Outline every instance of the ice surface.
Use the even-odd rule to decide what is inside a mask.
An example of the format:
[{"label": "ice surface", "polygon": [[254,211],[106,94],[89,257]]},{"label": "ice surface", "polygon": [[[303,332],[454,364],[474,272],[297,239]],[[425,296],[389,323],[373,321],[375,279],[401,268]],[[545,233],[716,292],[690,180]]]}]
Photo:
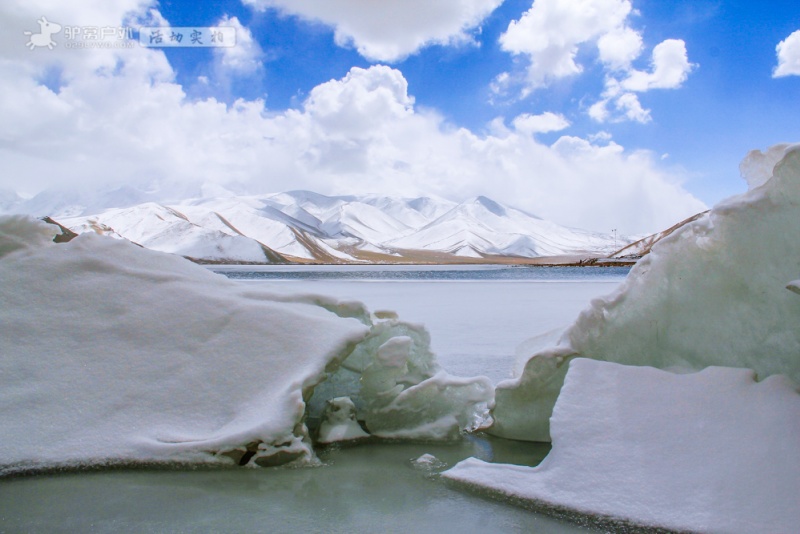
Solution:
[{"label": "ice surface", "polygon": [[[393,320],[374,323],[363,305],[316,295],[279,295],[228,280],[176,256],[146,250],[128,242],[88,233],[60,245],[49,241],[58,229],[39,221],[17,217],[0,218],[0,398],[0,472],[60,465],[153,461],[194,462],[246,462],[262,465],[314,459],[305,423],[307,399],[314,395],[323,402],[341,396],[334,388],[326,398],[316,395],[315,386],[337,371],[342,361],[356,355],[362,369],[370,368],[379,347],[398,334],[415,337],[416,346],[405,366],[413,371],[396,378],[400,388],[372,388],[378,399],[363,393],[362,402],[377,409],[399,406],[398,412],[383,412],[392,430],[430,438],[456,433],[484,410],[493,392],[484,379],[457,381],[437,372],[424,330]],[[432,406],[419,409],[427,391],[438,386],[445,390]],[[485,395],[463,395],[478,389]],[[383,363],[371,367],[378,373]]]},{"label": "ice surface", "polygon": [[504,496],[527,501],[544,510],[571,511],[593,516],[608,525],[609,520],[693,532],[795,532],[800,521],[800,462],[796,453],[800,448],[800,395],[787,378],[775,375],[757,383],[751,370],[711,367],[697,373],[680,375],[648,367],[637,367],[580,358],[572,360],[552,417],[553,449],[538,467],[494,464],[468,458],[444,473],[445,477]]},{"label": "ice surface", "polygon": [[[665,369],[697,370],[714,365],[754,369],[760,379],[781,373],[800,383],[800,330],[797,326],[800,315],[800,299],[785,290],[787,281],[796,278],[800,257],[800,210],[800,144],[769,151],[783,155],[770,180],[741,195],[720,203],[705,216],[686,225],[655,245],[651,253],[636,265],[618,291],[607,297],[594,300],[566,332],[557,346],[531,356],[521,377],[497,385],[493,434],[519,439],[548,440],[548,418],[570,359],[581,356],[633,365],[648,365]],[[754,168],[749,161],[756,160],[759,169],[773,156],[750,155],[743,168]]]},{"label": "ice surface", "polygon": [[[592,299],[609,293],[622,282],[624,276],[596,277],[601,271],[583,268],[586,279],[566,281],[555,276],[549,279],[506,282],[476,279],[442,282],[421,281],[312,279],[308,280],[246,282],[255,286],[266,287],[271,291],[289,294],[306,291],[364,302],[370,310],[384,318],[392,318],[378,311],[393,310],[400,316],[424,324],[431,335],[431,347],[442,367],[459,376],[488,376],[495,384],[518,374],[512,375],[516,360],[515,348],[522,343],[527,347],[544,346],[525,340],[545,333],[552,334],[551,346]],[[327,266],[306,266],[302,267],[283,267],[279,269],[315,269],[325,274],[343,267]],[[348,271],[367,269],[367,266],[347,266]],[[532,352],[528,351],[521,360],[520,370]],[[422,270],[437,269],[433,266],[419,266]],[[413,265],[395,268],[414,270]]]}]

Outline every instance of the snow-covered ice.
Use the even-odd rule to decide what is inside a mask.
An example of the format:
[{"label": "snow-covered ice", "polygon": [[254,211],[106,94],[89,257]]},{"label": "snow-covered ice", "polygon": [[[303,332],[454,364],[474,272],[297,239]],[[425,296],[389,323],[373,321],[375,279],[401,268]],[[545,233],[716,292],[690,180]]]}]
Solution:
[{"label": "snow-covered ice", "polygon": [[352,400],[348,397],[337,397],[327,401],[322,416],[322,420],[319,428],[317,441],[323,444],[327,444],[342,441],[350,441],[364,438],[370,436],[361,427],[356,418],[356,407]]},{"label": "snow-covered ice", "polygon": [[[769,181],[758,177],[749,181],[756,186],[746,193],[721,202],[705,216],[678,229],[653,247],[652,252],[635,266],[619,289],[611,296],[594,300],[562,337],[557,346],[533,354],[520,377],[497,385],[493,434],[517,439],[548,440],[548,421],[570,359],[580,356],[632,365],[645,365],[674,370],[699,370],[711,365],[754,369],[759,379],[782,373],[800,384],[800,299],[787,290],[787,282],[797,277],[800,260],[800,209],[800,145],[773,148],[764,156],[751,153],[741,168],[763,174],[766,160],[778,162]],[[747,163],[755,158],[758,164]]]},{"label": "snow-covered ice", "polygon": [[637,367],[580,358],[572,360],[552,417],[553,449],[538,467],[486,463],[471,457],[443,474],[446,478],[512,499],[527,501],[538,509],[590,515],[594,522],[642,525],[681,531],[716,533],[794,532],[800,524],[800,460],[800,395],[788,378],[774,375],[758,383],[752,370],[712,367],[693,374],[676,374],[648,367]]},{"label": "snow-covered ice", "polygon": [[[318,385],[335,375],[345,360],[350,373],[355,355],[360,369],[380,376],[383,368],[407,369],[383,389],[379,381],[371,381],[369,391],[362,391],[351,382],[345,394],[355,393],[370,410],[361,419],[383,409],[381,428],[428,438],[456,434],[484,412],[493,392],[487,379],[456,379],[440,371],[426,345],[429,339],[425,330],[394,319],[374,320],[362,304],[315,295],[287,296],[236,283],[178,257],[144,249],[128,242],[87,233],[61,245],[50,242],[58,227],[23,217],[0,218],[0,405],[0,471],[7,472],[51,466],[152,461],[193,462],[248,462],[266,466],[293,460],[314,460],[305,420],[319,417],[306,402],[312,396],[321,404],[342,394],[328,387],[329,397],[322,397]],[[377,357],[378,349],[398,334],[415,337],[413,349],[385,364]]]}]

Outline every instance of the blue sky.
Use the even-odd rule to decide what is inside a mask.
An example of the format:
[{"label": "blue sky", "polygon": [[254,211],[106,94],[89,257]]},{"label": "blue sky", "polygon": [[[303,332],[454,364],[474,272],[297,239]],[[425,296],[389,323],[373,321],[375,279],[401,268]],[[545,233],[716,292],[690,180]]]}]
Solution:
[{"label": "blue sky", "polygon": [[[71,179],[86,189],[128,185],[175,195],[224,190],[247,194],[307,187],[325,193],[430,194],[455,198],[481,193],[567,224],[595,227],[622,226],[633,232],[651,230],[746,188],[738,176],[737,164],[749,150],[798,140],[800,77],[800,11],[796,2],[597,0],[444,0],[433,7],[422,1],[359,2],[348,0],[234,0],[200,4],[186,1],[94,0],[57,8],[21,2],[3,9],[14,15],[2,43],[8,72],[30,76],[30,91],[21,99],[10,89],[1,94],[5,106],[24,121],[24,106],[57,110],[36,123],[42,132],[8,133],[0,147],[8,155],[1,187],[29,195],[61,184],[42,175],[70,176],[76,160],[87,167]],[[236,26],[239,41],[234,49],[168,49],[66,50],[64,41],[55,51],[25,49],[17,34],[32,29],[42,13],[64,25],[105,24],[109,25]],[[160,142],[149,141],[146,126],[136,121],[151,114],[150,125],[171,116],[174,121],[157,127]],[[97,180],[98,170],[129,159],[114,179]],[[55,128],[71,128],[72,139],[46,139]],[[785,40],[782,76],[774,77],[779,61],[776,47]],[[201,125],[223,140],[192,134]],[[89,142],[102,144],[103,150],[84,149]]]},{"label": "blue sky", "polygon": [[[489,86],[496,74],[514,68],[515,58],[501,49],[498,40],[511,20],[517,19],[532,6],[531,0],[506,0],[482,22],[480,34],[475,36],[480,46],[429,46],[401,60],[386,63],[401,69],[418,106],[432,107],[442,113],[450,123],[479,131],[496,116],[557,110],[572,121],[571,134],[588,135],[604,128],[625,148],[642,148],[669,155],[670,162],[685,168],[689,177],[686,187],[709,205],[744,188],[743,182],[736,180],[736,167],[747,151],[779,143],[800,141],[797,125],[800,121],[800,77],[772,78],[776,62],[775,45],[800,27],[800,7],[793,0],[760,2],[691,0],[663,2],[641,1],[632,3],[640,14],[631,18],[635,28],[643,29],[650,48],[666,38],[685,40],[689,59],[696,66],[679,89],[652,93],[641,99],[652,111],[652,121],[646,124],[626,122],[599,125],[580,110],[580,101],[602,90],[602,71],[594,64],[597,55],[583,49],[585,74],[538,91],[526,98],[492,102]],[[235,15],[250,29],[264,51],[264,76],[255,83],[242,82],[232,94],[219,90],[213,95],[222,99],[265,97],[271,109],[296,107],[317,84],[344,76],[352,66],[366,67],[377,62],[364,59],[354,48],[335,45],[332,28],[319,22],[288,15],[277,9],[256,11],[238,1],[219,2],[197,11],[194,2],[161,2],[161,12],[173,25],[192,24],[212,25],[224,14]],[[208,59],[176,49],[169,57],[184,85],[191,85],[191,78],[208,70]]]}]

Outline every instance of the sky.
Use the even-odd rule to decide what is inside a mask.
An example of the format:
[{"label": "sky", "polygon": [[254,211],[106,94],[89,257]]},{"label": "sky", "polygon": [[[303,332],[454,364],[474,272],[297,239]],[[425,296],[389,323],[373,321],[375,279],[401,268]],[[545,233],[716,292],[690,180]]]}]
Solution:
[{"label": "sky", "polygon": [[[431,195],[456,200],[482,195],[565,225],[632,234],[658,231],[747,188],[737,168],[747,151],[800,140],[800,8],[795,1],[513,0],[232,0],[202,3],[171,0],[86,0],[60,4],[51,0],[5,0],[0,7],[0,111],[0,200],[19,194],[26,198],[43,192],[77,201],[111,191],[118,204],[146,198],[167,202],[200,195],[257,194],[303,189],[329,194]],[[233,29],[236,39],[225,46],[148,46],[151,28]]]}]

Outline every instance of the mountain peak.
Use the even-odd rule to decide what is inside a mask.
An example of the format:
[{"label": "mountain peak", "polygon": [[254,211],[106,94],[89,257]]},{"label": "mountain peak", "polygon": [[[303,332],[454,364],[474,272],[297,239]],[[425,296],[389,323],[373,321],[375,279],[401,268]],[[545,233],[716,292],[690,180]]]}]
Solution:
[{"label": "mountain peak", "polygon": [[496,215],[501,217],[506,215],[506,211],[505,207],[494,201],[484,196],[479,196],[474,199],[473,203],[480,205],[489,211]]},{"label": "mountain peak", "polygon": [[355,262],[397,261],[401,258],[415,259],[432,258],[442,261],[448,258],[528,257],[584,253],[608,253],[614,244],[610,237],[571,229],[529,215],[515,208],[505,206],[485,196],[474,197],[459,204],[434,197],[405,198],[382,196],[328,196],[308,191],[291,191],[259,197],[228,197],[194,200],[172,205],[145,203],[123,210],[106,211],[98,215],[79,217],[66,222],[76,231],[95,231],[100,228],[152,248],[212,261],[264,261],[264,246],[283,255],[290,261]]}]

